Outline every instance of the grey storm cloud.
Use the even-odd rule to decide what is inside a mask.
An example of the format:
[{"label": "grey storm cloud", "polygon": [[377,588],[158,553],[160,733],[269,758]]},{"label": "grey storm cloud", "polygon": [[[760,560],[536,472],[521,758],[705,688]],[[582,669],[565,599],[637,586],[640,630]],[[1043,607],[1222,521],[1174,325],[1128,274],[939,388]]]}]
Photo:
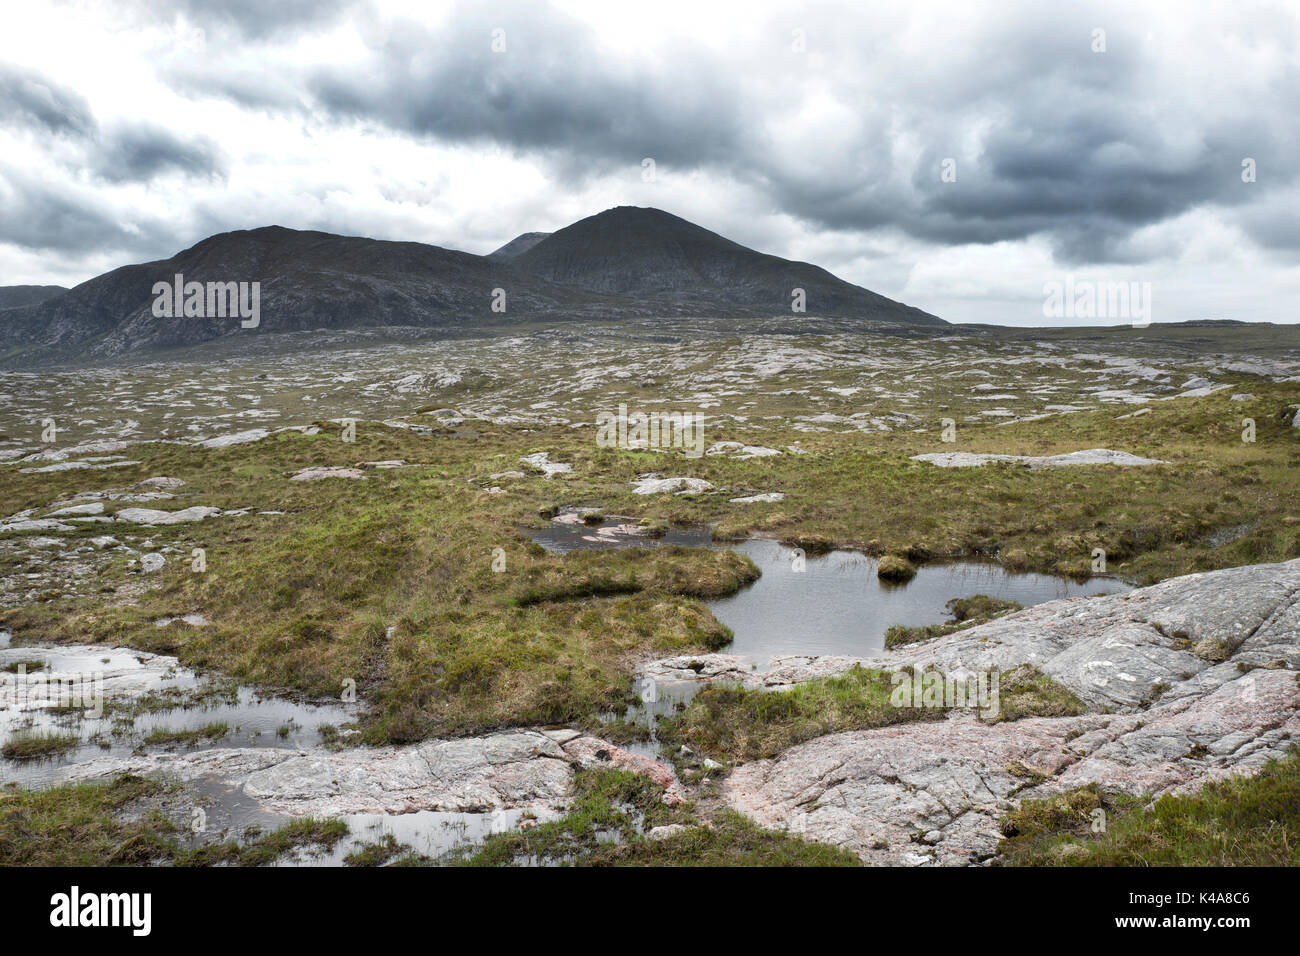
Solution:
[{"label": "grey storm cloud", "polygon": [[0,63],[0,126],[60,136],[78,144],[82,156],[77,168],[84,168],[108,183],[147,182],[162,174],[175,173],[193,177],[224,176],[225,167],[219,148],[210,138],[202,136],[183,137],[151,121],[136,121],[100,126],[87,102],[79,94],[36,73]]},{"label": "grey storm cloud", "polygon": [[31,249],[53,250],[70,253],[89,253],[107,248],[134,251],[146,251],[165,247],[175,242],[175,234],[167,225],[147,220],[129,224],[111,209],[83,191],[58,188],[9,166],[0,166],[0,206],[5,212],[0,218],[0,241]]},{"label": "grey storm cloud", "polygon": [[20,126],[57,134],[83,136],[93,134],[95,122],[89,106],[83,98],[76,93],[38,74],[21,70],[11,65],[0,63],[0,124],[7,126]]},{"label": "grey storm cloud", "polygon": [[[633,176],[645,156],[676,174],[700,171],[750,187],[775,211],[813,227],[853,233],[893,232],[932,244],[987,244],[1043,237],[1062,263],[1138,262],[1164,254],[1166,246],[1140,237],[1144,229],[1212,205],[1264,247],[1294,249],[1297,229],[1270,198],[1296,195],[1300,140],[1300,33],[1286,8],[1260,7],[1214,65],[1186,60],[1185,71],[1220,70],[1224,91],[1192,81],[1153,53],[1161,33],[1129,7],[999,3],[952,35],[907,41],[908,13],[811,2],[798,12],[812,52],[801,61],[790,57],[790,19],[761,14],[759,49],[702,46],[685,23],[671,42],[631,54],[610,47],[591,26],[543,2],[456,3],[437,25],[380,17],[363,1],[123,0],[139,17],[186,24],[248,40],[228,57],[212,42],[204,59],[181,53],[157,65],[157,76],[174,90],[195,99],[215,97],[292,122],[381,128],[414,139],[500,148],[535,158],[565,188],[622,170]],[[39,77],[0,67],[2,122],[86,139],[90,171],[111,184],[172,173],[196,177],[223,176],[225,161],[213,142],[147,126],[99,128],[82,99]],[[346,16],[365,45],[364,55],[338,63],[303,61],[288,45]],[[1108,23],[1108,50],[1099,56],[1087,42],[1097,21]],[[1244,156],[1257,160],[1261,176],[1247,187],[1239,176]],[[955,183],[939,176],[947,159],[955,161]],[[1257,68],[1269,85],[1248,82]]]},{"label": "grey storm cloud", "polygon": [[114,127],[103,134],[95,152],[95,172],[109,182],[148,181],[164,173],[174,172],[193,177],[214,177],[224,175],[224,165],[217,145],[206,137],[183,138],[160,126],[150,123],[138,122]]},{"label": "grey storm cloud", "polygon": [[357,5],[356,0],[126,0],[120,5],[151,20],[182,16],[193,25],[206,31],[236,35],[259,42],[278,35],[291,35],[309,26],[325,25],[337,19],[346,9]]},{"label": "grey storm cloud", "polygon": [[[847,230],[894,229],[930,243],[992,243],[1045,235],[1059,260],[1074,264],[1127,261],[1144,256],[1130,242],[1135,232],[1208,203],[1231,208],[1296,180],[1297,123],[1277,124],[1279,101],[1300,110],[1300,83],[1280,81],[1273,101],[1203,111],[1167,81],[1151,79],[1136,25],[1128,36],[1121,21],[1112,28],[1108,52],[1099,56],[1088,47],[1093,13],[1086,9],[1008,14],[987,28],[951,65],[898,61],[896,72],[857,75],[852,65],[900,55],[886,44],[870,47],[851,11],[839,10],[817,32],[830,60],[842,64],[829,86],[859,122],[857,141],[829,151],[816,142],[783,141],[782,123],[799,117],[798,96],[771,83],[748,84],[685,38],[650,59],[625,59],[603,47],[587,25],[541,3],[459,4],[438,28],[398,21],[369,31],[369,57],[356,64],[287,70],[256,83],[231,72],[185,73],[180,85],[262,109],[308,113],[317,119],[380,125],[401,134],[444,142],[488,143],[540,157],[564,183],[638,165],[645,155],[679,170],[709,170],[762,189],[776,209],[816,226]],[[1241,157],[1253,156],[1277,177],[1251,191],[1241,189]],[[957,182],[940,181],[941,163],[956,160]],[[503,30],[504,53],[490,48],[494,29]]]},{"label": "grey storm cloud", "polygon": [[[406,133],[457,142],[490,142],[525,151],[551,153],[559,166],[575,170],[616,163],[639,163],[644,156],[685,166],[729,162],[744,135],[743,104],[719,68],[711,66],[706,55],[685,40],[653,72],[622,64],[599,48],[595,34],[582,24],[540,4],[506,4],[493,7],[458,5],[444,30],[404,24],[389,33],[368,61],[352,69],[318,68],[304,79],[313,104],[335,118],[376,122]],[[492,49],[493,40],[505,47],[498,53]]]}]

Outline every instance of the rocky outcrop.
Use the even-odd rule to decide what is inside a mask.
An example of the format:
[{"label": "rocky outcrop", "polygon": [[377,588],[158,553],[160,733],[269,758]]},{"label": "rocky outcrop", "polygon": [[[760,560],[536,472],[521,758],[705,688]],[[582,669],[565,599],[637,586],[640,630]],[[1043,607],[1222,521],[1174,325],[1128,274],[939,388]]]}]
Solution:
[{"label": "rocky outcrop", "polygon": [[1031,719],[987,725],[967,712],[938,723],[927,722],[825,736],[788,750],[778,758],[740,766],[723,785],[727,803],[764,825],[848,848],[870,862],[891,865],[971,864],[992,858],[1000,838],[998,819],[1020,799],[1040,797],[1091,783],[1133,794],[1159,794],[1196,789],[1210,779],[1255,770],[1271,757],[1281,757],[1300,730],[1300,688],[1292,671],[1264,670],[1241,675],[1201,697],[1175,699],[1152,708],[1148,713]]},{"label": "rocky outcrop", "polygon": [[267,747],[218,749],[185,753],[151,753],[96,760],[68,769],[66,779],[85,780],[111,778],[123,773],[163,775],[184,781],[209,778],[238,789],[268,811],[296,815],[331,815],[355,813],[406,813],[418,811],[479,812],[506,809],[564,809],[572,795],[574,768],[608,765],[645,774],[668,790],[666,802],[679,803],[682,793],[671,768],[655,760],[630,753],[607,742],[573,731],[518,730],[479,737],[427,741],[411,746],[305,751]]},{"label": "rocky outcrop", "polygon": [[1152,795],[1195,790],[1211,779],[1255,770],[1271,757],[1281,757],[1300,736],[1300,560],[1189,575],[1123,594],[1049,602],[988,623],[873,658],[791,657],[776,659],[760,672],[736,655],[683,656],[648,663],[640,674],[655,683],[732,681],[749,687],[774,689],[863,666],[893,669],[912,664],[959,675],[1032,664],[1085,701],[1095,713],[990,724],[963,710],[940,722],[913,723],[822,737],[735,770],[725,784],[725,800],[760,823],[852,849],[869,861],[890,864],[964,864],[990,858],[1000,837],[996,821],[1019,800],[1095,783],[1111,790]]},{"label": "rocky outcrop", "polygon": [[122,509],[115,514],[116,520],[146,525],[161,525],[200,521],[208,517],[221,514],[220,509],[206,506],[194,506],[171,512],[153,509],[139,508]]}]

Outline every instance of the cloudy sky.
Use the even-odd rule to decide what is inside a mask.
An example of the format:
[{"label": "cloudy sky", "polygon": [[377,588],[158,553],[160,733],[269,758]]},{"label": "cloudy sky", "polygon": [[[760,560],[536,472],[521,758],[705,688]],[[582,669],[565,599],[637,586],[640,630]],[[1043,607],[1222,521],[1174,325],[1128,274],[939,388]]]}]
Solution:
[{"label": "cloudy sky", "polygon": [[1300,25],[1297,3],[852,2],[787,4],[707,2],[344,0],[27,0],[7,5],[0,43],[0,284],[79,282],[124,263],[167,257],[211,233],[270,224],[431,243],[485,254],[523,231],[552,230],[614,205],[658,206],[763,251],[814,262],[851,281],[954,321],[1043,326],[1044,282],[1151,282],[1154,321],[1208,318],[1300,322]]}]

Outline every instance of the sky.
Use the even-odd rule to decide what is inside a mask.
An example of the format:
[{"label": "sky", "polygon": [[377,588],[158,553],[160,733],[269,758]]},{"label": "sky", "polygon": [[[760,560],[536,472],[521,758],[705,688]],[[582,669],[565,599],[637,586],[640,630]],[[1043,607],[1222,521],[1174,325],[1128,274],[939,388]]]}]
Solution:
[{"label": "sky", "polygon": [[1300,321],[1300,3],[868,2],[786,4],[713,2],[346,0],[24,0],[7,6],[0,41],[0,284],[76,284],[119,265],[168,257],[213,233],[275,224],[488,253],[523,231],[551,231],[615,205],[657,206],[761,251],[815,263],[850,281],[953,321],[1035,326],[1129,321],[1125,315],[1080,319],[1045,314],[1048,286],[1126,283],[1149,291],[1150,320]]}]

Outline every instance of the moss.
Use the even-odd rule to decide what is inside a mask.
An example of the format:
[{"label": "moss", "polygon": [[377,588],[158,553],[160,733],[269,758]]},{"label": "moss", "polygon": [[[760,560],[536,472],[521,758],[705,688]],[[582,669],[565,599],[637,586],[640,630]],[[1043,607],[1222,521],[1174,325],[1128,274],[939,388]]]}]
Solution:
[{"label": "moss", "polygon": [[877,570],[877,575],[881,580],[900,582],[911,580],[917,573],[915,566],[906,558],[898,555],[885,555],[880,559]]}]

